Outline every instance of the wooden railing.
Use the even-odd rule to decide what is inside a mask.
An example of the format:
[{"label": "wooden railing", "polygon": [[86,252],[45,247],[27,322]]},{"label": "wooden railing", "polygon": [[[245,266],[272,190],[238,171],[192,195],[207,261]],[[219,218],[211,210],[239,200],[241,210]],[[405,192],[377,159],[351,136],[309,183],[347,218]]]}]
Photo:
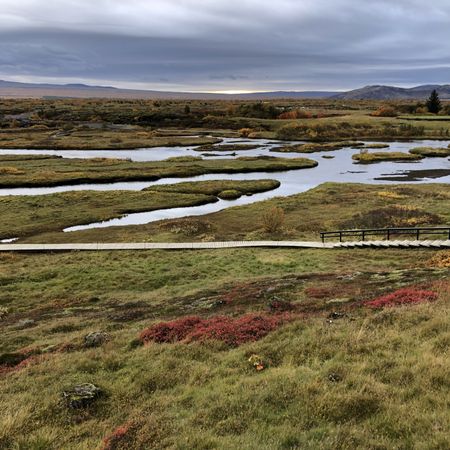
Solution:
[{"label": "wooden railing", "polygon": [[343,230],[324,232],[320,232],[321,239],[323,243],[329,238],[338,238],[339,242],[343,242],[344,238],[348,237],[357,238],[364,241],[369,237],[376,237],[378,240],[383,239],[389,240],[396,236],[412,236],[418,240],[425,237],[438,235],[446,239],[450,239],[450,227],[423,227],[417,228],[390,228],[368,229]]}]

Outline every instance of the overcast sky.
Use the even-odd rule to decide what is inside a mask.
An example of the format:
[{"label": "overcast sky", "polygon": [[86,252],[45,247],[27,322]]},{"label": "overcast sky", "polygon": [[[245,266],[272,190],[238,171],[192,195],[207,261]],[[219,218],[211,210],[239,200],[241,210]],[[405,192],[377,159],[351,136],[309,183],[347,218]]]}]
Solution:
[{"label": "overcast sky", "polygon": [[369,84],[390,84],[407,86],[426,83],[450,83],[450,0],[124,0],[0,0],[0,78],[15,81],[74,82],[164,90],[207,91],[225,91],[347,89]]}]

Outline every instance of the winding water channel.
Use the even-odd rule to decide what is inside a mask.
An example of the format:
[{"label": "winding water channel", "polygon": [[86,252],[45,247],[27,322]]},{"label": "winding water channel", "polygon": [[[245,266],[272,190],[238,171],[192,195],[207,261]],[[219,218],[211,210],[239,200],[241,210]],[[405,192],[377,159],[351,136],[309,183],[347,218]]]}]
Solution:
[{"label": "winding water channel", "polygon": [[[278,156],[287,158],[306,157],[318,161],[319,165],[314,168],[271,173],[259,172],[240,174],[212,174],[183,178],[166,178],[152,182],[124,182],[105,184],[90,184],[27,188],[0,189],[0,195],[40,195],[78,190],[138,190],[155,185],[176,183],[190,181],[198,181],[224,179],[229,180],[246,180],[268,178],[279,180],[281,184],[278,189],[250,196],[244,196],[236,200],[220,200],[216,203],[186,208],[176,208],[131,214],[103,222],[71,227],[63,231],[74,231],[92,228],[143,224],[162,219],[178,218],[190,215],[201,215],[218,211],[232,206],[243,205],[279,196],[286,196],[304,192],[325,182],[342,182],[382,184],[388,184],[406,181],[413,183],[427,183],[431,182],[450,183],[450,158],[426,158],[420,161],[403,163],[386,162],[364,165],[354,163],[351,157],[360,150],[352,148],[308,154],[270,152],[270,149],[287,143],[264,140],[227,139],[223,140],[222,144],[245,143],[259,145],[257,149],[241,151],[236,151],[234,156],[230,156],[230,152],[216,153],[210,158],[230,158],[242,156]],[[0,150],[0,155],[23,154],[44,154],[57,155],[67,158],[90,158],[99,157],[127,159],[134,161],[156,161],[178,156],[202,156],[194,147],[159,147],[161,148],[126,150],[77,150],[73,151],[63,150]],[[410,149],[418,146],[445,147],[449,145],[449,141],[429,141],[389,142],[390,148],[381,151],[399,151],[406,152]],[[417,170],[425,171],[415,178],[402,177],[404,173]]]}]

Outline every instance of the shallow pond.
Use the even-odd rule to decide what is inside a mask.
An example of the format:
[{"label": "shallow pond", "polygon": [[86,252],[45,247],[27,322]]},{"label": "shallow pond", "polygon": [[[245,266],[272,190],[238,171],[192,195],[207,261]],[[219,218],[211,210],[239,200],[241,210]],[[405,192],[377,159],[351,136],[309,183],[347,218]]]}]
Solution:
[{"label": "shallow pond", "polygon": [[[260,172],[241,174],[211,174],[186,178],[167,178],[152,182],[125,182],[106,184],[69,185],[56,187],[0,189],[0,195],[38,195],[77,190],[139,190],[154,185],[179,183],[179,182],[223,179],[232,180],[244,180],[270,178],[279,180],[282,184],[278,189],[250,196],[244,196],[236,200],[221,200],[213,204],[184,208],[178,208],[131,214],[104,222],[72,227],[64,231],[72,231],[104,227],[143,224],[158,220],[170,218],[178,218],[190,215],[201,215],[218,211],[228,207],[247,204],[279,196],[286,196],[303,192],[326,182],[341,182],[391,184],[400,180],[379,179],[391,175],[400,175],[405,172],[417,170],[426,171],[420,178],[406,181],[419,183],[432,182],[450,183],[450,160],[446,158],[426,158],[420,161],[403,163],[387,162],[365,165],[355,164],[351,157],[360,150],[352,148],[308,154],[269,152],[271,148],[287,143],[261,140],[224,139],[223,144],[238,143],[247,143],[261,145],[256,149],[236,152],[236,156],[252,156],[267,155],[291,158],[306,156],[319,162],[319,166],[314,168],[270,173]],[[165,159],[169,157],[190,155],[201,156],[201,154],[190,147],[163,148],[131,150],[105,151],[68,151],[0,150],[0,154],[22,154],[26,153],[39,154],[58,154],[69,158],[80,157],[84,158],[101,157],[127,158],[137,161],[148,161]],[[441,147],[449,145],[449,141],[412,141],[408,142],[390,142],[390,148],[379,151],[407,151],[413,147],[422,146]]]}]

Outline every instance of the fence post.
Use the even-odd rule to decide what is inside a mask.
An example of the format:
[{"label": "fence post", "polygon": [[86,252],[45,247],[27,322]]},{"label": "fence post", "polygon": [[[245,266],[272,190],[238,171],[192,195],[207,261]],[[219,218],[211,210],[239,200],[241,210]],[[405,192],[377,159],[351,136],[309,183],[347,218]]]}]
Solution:
[{"label": "fence post", "polygon": [[418,241],[420,237],[420,229],[417,229],[417,232],[416,235]]},{"label": "fence post", "polygon": [[339,234],[340,242],[342,242],[342,231],[340,231]]},{"label": "fence post", "polygon": [[362,241],[365,241],[365,232],[363,229],[362,234]]},{"label": "fence post", "polygon": [[387,240],[390,240],[390,229],[387,229]]}]

